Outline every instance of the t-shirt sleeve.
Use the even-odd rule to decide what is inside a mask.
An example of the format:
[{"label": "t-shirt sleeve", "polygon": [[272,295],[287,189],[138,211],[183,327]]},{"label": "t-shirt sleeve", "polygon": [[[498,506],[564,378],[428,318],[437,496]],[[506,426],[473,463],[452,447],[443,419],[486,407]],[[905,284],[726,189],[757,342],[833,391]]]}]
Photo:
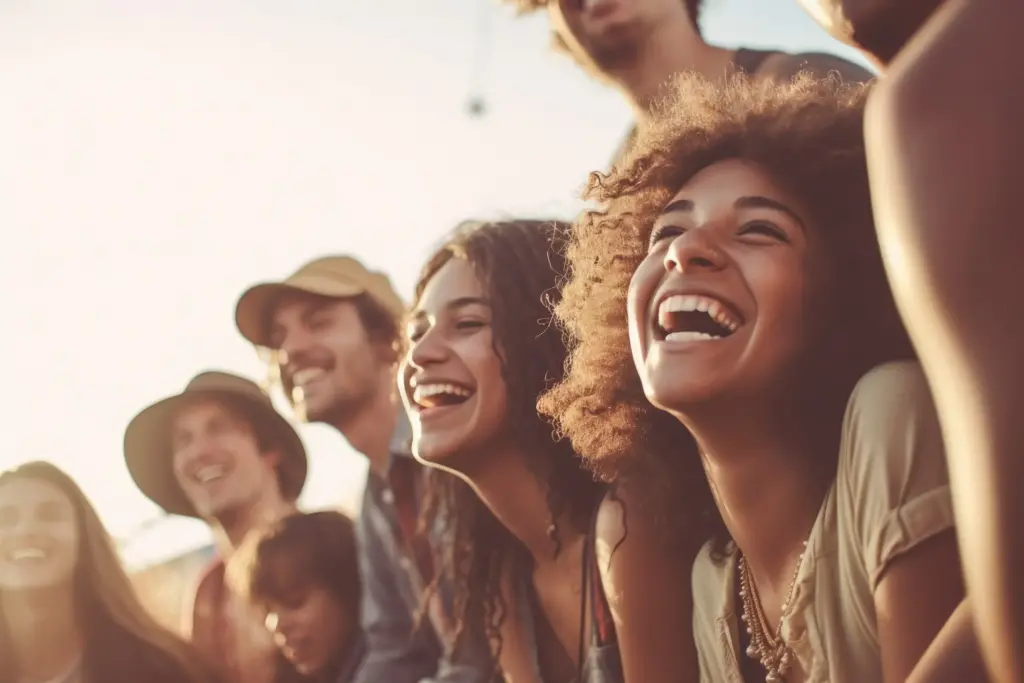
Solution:
[{"label": "t-shirt sleeve", "polygon": [[931,394],[919,365],[913,361],[880,365],[862,378],[851,395],[844,420],[837,483],[842,508],[850,515],[852,524],[847,528],[863,559],[872,590],[876,589],[889,563],[918,544],[954,526],[954,521],[945,454],[939,425]]}]

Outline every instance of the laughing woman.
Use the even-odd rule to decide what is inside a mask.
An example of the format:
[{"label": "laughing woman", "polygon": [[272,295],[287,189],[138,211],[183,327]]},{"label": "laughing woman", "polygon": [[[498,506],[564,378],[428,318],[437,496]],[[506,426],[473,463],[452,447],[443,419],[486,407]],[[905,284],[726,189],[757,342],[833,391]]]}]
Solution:
[{"label": "laughing woman", "polygon": [[[718,89],[696,78],[684,78],[632,155],[608,176],[592,179],[589,198],[605,205],[580,220],[570,252],[573,277],[558,312],[576,346],[567,380],[542,401],[581,452],[607,477],[627,481],[640,470],[680,472],[662,499],[681,525],[710,512],[672,490],[706,478],[723,528],[710,536],[693,564],[694,633],[703,681],[903,682],[963,595],[942,442],[931,397],[894,308],[873,230],[862,135],[865,88],[803,78],[783,87],[737,79]],[[674,587],[635,581],[605,588],[640,602]],[[639,553],[630,532],[616,553]],[[619,627],[620,643],[628,640],[628,625]]]},{"label": "laughing woman", "polygon": [[212,681],[196,662],[196,656],[189,646],[156,623],[139,601],[115,551],[114,545],[85,496],[68,476],[49,463],[29,463],[0,475],[0,683],[208,683]]},{"label": "laughing woman", "polygon": [[566,442],[554,442],[550,426],[536,413],[536,398],[562,375],[566,353],[557,329],[551,327],[548,304],[557,301],[562,262],[560,252],[568,226],[543,222],[521,221],[463,225],[428,262],[419,281],[407,333],[407,349],[399,375],[401,393],[412,423],[414,453],[423,463],[456,474],[433,473],[425,519],[444,526],[447,556],[441,558],[441,574],[455,587],[454,610],[460,639],[470,633],[487,633],[506,680],[522,683],[614,682],[620,680],[614,637],[594,565],[591,523],[602,492]]}]

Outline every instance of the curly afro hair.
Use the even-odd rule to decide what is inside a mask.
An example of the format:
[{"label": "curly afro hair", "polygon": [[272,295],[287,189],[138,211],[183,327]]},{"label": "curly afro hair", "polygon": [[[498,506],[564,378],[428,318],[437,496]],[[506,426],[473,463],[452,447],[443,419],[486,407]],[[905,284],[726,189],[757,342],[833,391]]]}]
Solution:
[{"label": "curly afro hair", "polygon": [[[563,256],[570,225],[551,221],[518,220],[498,222],[469,222],[461,224],[426,263],[414,293],[417,302],[431,279],[451,259],[463,259],[472,264],[488,292],[492,307],[495,350],[503,360],[502,372],[509,394],[509,421],[526,452],[536,457],[537,472],[547,476],[550,518],[568,520],[574,528],[584,529],[605,491],[565,440],[554,440],[551,424],[537,412],[537,398],[563,377],[567,353],[558,328],[552,324],[552,308],[558,303],[565,266]],[[466,482],[447,473],[430,469],[420,526],[441,535],[438,577],[425,593],[424,605],[442,580],[454,587],[454,613],[459,647],[466,627],[485,634],[500,652],[500,628],[507,611],[500,592],[501,571],[509,563],[527,559],[525,548],[495,517]]]},{"label": "curly afro hair", "polygon": [[[601,478],[609,482],[641,479],[651,504],[660,504],[673,533],[698,533],[715,540],[718,553],[728,540],[713,503],[693,438],[679,422],[646,401],[630,350],[625,300],[631,277],[644,257],[654,220],[670,198],[700,170],[725,159],[743,159],[756,163],[809,208],[811,223],[820,231],[829,263],[828,309],[837,313],[813,345],[808,361],[815,369],[814,414],[827,416],[821,432],[837,446],[843,409],[856,380],[877,363],[914,356],[889,290],[873,225],[862,130],[864,105],[870,86],[845,84],[836,77],[822,80],[803,73],[788,83],[761,82],[738,74],[716,84],[694,75],[680,75],[670,96],[655,108],[655,118],[626,157],[607,174],[592,173],[583,196],[600,207],[580,215],[566,253],[570,274],[555,314],[570,347],[570,366],[563,381],[540,399],[539,406]],[[834,458],[820,464],[834,472]]]}]

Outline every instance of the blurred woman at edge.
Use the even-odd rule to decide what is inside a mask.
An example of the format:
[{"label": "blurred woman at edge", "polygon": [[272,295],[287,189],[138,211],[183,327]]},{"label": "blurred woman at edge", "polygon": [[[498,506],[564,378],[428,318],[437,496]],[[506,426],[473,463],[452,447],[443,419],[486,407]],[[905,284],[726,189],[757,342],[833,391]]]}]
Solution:
[{"label": "blurred woman at edge", "polygon": [[0,474],[0,679],[0,683],[208,683],[213,680],[186,643],[156,622],[141,604],[115,550],[115,546],[85,495],[69,476],[48,462],[31,462]]}]

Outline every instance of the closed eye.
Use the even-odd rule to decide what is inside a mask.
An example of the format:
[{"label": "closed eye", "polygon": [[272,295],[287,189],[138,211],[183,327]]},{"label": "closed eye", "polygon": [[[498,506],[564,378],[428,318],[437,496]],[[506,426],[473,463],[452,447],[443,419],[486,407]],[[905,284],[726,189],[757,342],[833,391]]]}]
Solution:
[{"label": "closed eye", "polygon": [[678,226],[666,225],[663,224],[655,227],[650,236],[648,247],[649,250],[653,249],[656,244],[663,239],[678,236],[686,231]]},{"label": "closed eye", "polygon": [[426,325],[419,324],[421,325],[410,325],[406,331],[406,336],[408,341],[414,343],[418,342],[426,332]]},{"label": "closed eye", "polygon": [[461,330],[469,330],[482,328],[487,324],[482,321],[478,320],[460,320],[455,324],[456,329]]},{"label": "closed eye", "polygon": [[739,235],[745,235],[752,234],[763,235],[787,243],[791,242],[788,235],[783,229],[768,221],[758,220],[760,221],[752,221],[745,224],[740,228]]}]

